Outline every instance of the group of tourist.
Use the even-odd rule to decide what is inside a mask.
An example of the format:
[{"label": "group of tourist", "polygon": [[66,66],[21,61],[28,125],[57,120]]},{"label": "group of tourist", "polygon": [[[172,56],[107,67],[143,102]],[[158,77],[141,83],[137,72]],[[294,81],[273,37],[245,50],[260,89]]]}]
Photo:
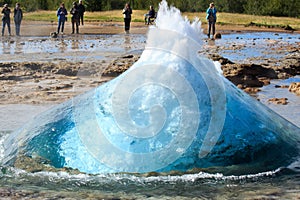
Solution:
[{"label": "group of tourist", "polygon": [[[217,18],[216,12],[217,14],[217,10],[215,7],[213,2],[211,3],[210,3],[209,7],[206,11],[206,18],[208,21],[208,33],[207,35],[209,39],[211,34],[212,33],[214,40],[215,30],[215,26]],[[129,33],[131,18],[132,10],[129,3],[126,3],[124,8],[123,10],[125,29],[125,33]],[[149,25],[150,24],[150,20],[154,18],[156,13],[153,6],[151,5],[149,10],[147,14],[143,15],[145,16],[145,24]]]},{"label": "group of tourist", "polygon": [[[85,11],[85,7],[83,4],[82,0],[80,0],[78,5],[77,2],[73,2],[71,10],[70,9],[72,28],[72,34],[74,34],[76,28],[76,33],[79,34],[79,29],[80,23],[84,26],[83,18]],[[210,3],[210,5],[206,12],[207,14],[206,18],[208,21],[208,38],[210,38],[211,30],[213,36],[215,33],[215,25],[217,17],[216,15],[217,11],[215,7],[214,8],[214,3]],[[67,20],[68,11],[65,7],[64,3],[61,4],[57,11],[58,22],[57,33],[58,35],[59,33],[63,34],[64,30],[64,25]],[[11,36],[10,19],[10,15],[11,11],[6,3],[2,10],[2,36],[4,35],[5,27],[6,25],[8,28],[8,32]],[[20,7],[20,3],[16,3],[14,10],[14,20],[15,24],[16,34],[18,37],[20,34],[20,27],[23,16],[22,10]],[[125,32],[129,34],[131,20],[132,10],[129,3],[126,3],[122,13],[124,17],[124,22]],[[149,25],[151,19],[155,17],[155,11],[153,7],[154,6],[150,6],[150,10],[145,16],[145,23]]]},{"label": "group of tourist", "polygon": [[[75,32],[75,27],[77,35],[79,32],[79,24],[84,25],[83,17],[84,15],[85,10],[85,6],[83,4],[82,0],[79,0],[79,1],[78,5],[77,2],[73,2],[71,10],[70,10],[72,26],[72,34],[76,33]],[[68,13],[63,2],[61,4],[57,11],[58,23],[57,33],[59,33],[63,34],[65,21],[67,21],[67,17]],[[4,4],[3,8],[1,13],[3,14],[2,19],[2,36],[4,36],[5,29],[6,25],[8,30],[8,35],[11,36],[10,16],[11,12],[10,7],[9,9],[8,4]],[[21,35],[20,34],[20,30],[21,22],[23,18],[23,13],[21,8],[20,7],[20,3],[16,3],[16,5],[14,9],[14,13],[15,31],[17,36]]]},{"label": "group of tourist", "polygon": [[[11,35],[10,19],[10,15],[11,11],[7,4],[4,4],[3,8],[1,13],[3,14],[2,19],[2,37],[4,34],[5,28],[7,25],[9,35]],[[16,35],[19,36],[20,34],[20,27],[23,16],[23,13],[19,3],[16,3],[16,5],[14,9],[14,17],[15,27]]]},{"label": "group of tourist", "polygon": [[[72,34],[76,33],[75,32],[75,27],[77,35],[79,32],[79,27],[81,22],[81,25],[85,25],[84,24],[83,18],[85,10],[85,6],[83,4],[82,0],[79,0],[79,4],[78,4],[75,2],[73,2],[72,7],[70,11],[71,16],[72,15],[71,19],[72,27]],[[57,35],[58,34],[60,33],[63,34],[65,21],[67,21],[67,17],[68,13],[63,2],[61,4],[57,11],[58,21]]]}]

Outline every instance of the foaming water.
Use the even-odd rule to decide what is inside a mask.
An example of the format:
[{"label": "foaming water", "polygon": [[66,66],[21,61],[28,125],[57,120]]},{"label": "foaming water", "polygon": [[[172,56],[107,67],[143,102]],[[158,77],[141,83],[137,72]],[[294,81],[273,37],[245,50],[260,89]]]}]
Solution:
[{"label": "foaming water", "polygon": [[[101,174],[97,175],[79,174],[70,174],[66,172],[47,172],[43,171],[34,173],[30,173],[20,170],[12,168],[7,168],[5,174],[0,173],[2,180],[0,185],[3,187],[10,184],[16,184],[21,185],[19,193],[30,194],[35,191],[37,197],[37,191],[42,191],[38,196],[42,198],[46,191],[51,194],[51,191],[55,191],[62,198],[72,198],[75,194],[77,199],[88,193],[90,198],[99,198],[99,197],[127,199],[143,199],[151,197],[155,199],[187,199],[191,198],[198,199],[214,199],[221,196],[227,199],[234,195],[239,199],[244,195],[245,198],[254,198],[264,194],[268,195],[268,190],[273,190],[279,186],[282,177],[278,176],[280,170],[242,176],[225,176],[221,174],[211,174],[202,172],[194,174],[189,174],[177,175],[171,174],[167,175],[135,174]],[[249,195],[246,191],[257,191]],[[272,181],[273,187],[270,187],[269,182]],[[300,189],[296,187],[294,190],[295,192]],[[280,191],[276,196],[281,196]],[[56,197],[53,193],[51,196]]]}]

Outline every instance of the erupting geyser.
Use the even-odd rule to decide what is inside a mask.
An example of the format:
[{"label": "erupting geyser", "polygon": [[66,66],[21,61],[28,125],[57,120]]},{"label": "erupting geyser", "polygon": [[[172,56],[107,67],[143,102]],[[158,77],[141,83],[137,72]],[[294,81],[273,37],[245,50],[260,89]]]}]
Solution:
[{"label": "erupting geyser", "polygon": [[89,173],[132,172],[148,172],[152,171],[165,172],[173,170],[185,171],[195,168],[203,168],[214,167],[215,171],[223,172],[229,169],[234,174],[265,171],[288,165],[296,161],[299,155],[300,132],[299,128],[290,123],[236,87],[223,77],[213,62],[197,53],[201,46],[201,23],[196,20],[191,23],[180,15],[180,11],[174,7],[169,8],[165,0],[160,5],[156,23],[156,27],[151,27],[148,34],[147,45],[139,60],[127,71],[113,80],[85,94],[81,95],[42,114],[11,135],[5,142],[5,157],[3,162],[12,166],[17,156],[40,157],[48,160],[51,165],[57,168],[68,167]]}]

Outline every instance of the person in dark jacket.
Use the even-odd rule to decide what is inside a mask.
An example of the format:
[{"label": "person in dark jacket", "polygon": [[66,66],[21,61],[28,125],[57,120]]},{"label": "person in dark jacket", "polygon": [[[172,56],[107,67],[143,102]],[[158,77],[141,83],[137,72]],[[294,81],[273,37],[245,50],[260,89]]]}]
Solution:
[{"label": "person in dark jacket", "polygon": [[130,27],[131,18],[132,10],[130,7],[130,4],[128,3],[126,3],[122,13],[124,17],[125,29],[125,33],[129,33]]},{"label": "person in dark jacket", "polygon": [[63,2],[62,4],[61,2],[60,6],[57,11],[58,23],[57,34],[59,34],[60,30],[61,27],[61,34],[63,34],[64,30],[64,25],[67,18],[66,17],[66,16],[68,13]]},{"label": "person in dark jacket", "polygon": [[16,7],[14,9],[14,17],[15,27],[16,35],[19,36],[20,34],[20,30],[21,22],[23,18],[23,13],[21,8],[20,7],[20,3],[16,3]]},{"label": "person in dark jacket", "polygon": [[7,24],[9,36],[11,35],[10,18],[10,15],[11,11],[6,3],[5,5],[4,3],[4,6],[1,13],[3,14],[2,19],[2,36],[4,36],[5,27]]},{"label": "person in dark jacket", "polygon": [[208,26],[209,24],[208,31],[208,35],[207,33],[208,38],[210,38],[211,28],[212,30],[212,34],[214,37],[215,31],[215,25],[217,18],[216,14],[217,12],[216,7],[215,9],[214,3],[210,3],[210,5],[206,12],[207,13],[206,18],[208,21]]},{"label": "person in dark jacket", "polygon": [[85,10],[85,6],[83,5],[83,1],[81,0],[79,0],[79,4],[78,7],[80,19],[79,23],[79,25],[81,21],[81,25],[84,25],[84,21],[83,21]]},{"label": "person in dark jacket", "polygon": [[72,15],[72,34],[74,34],[75,28],[76,25],[76,32],[78,35],[79,31],[79,20],[80,16],[79,15],[79,11],[78,6],[76,2],[73,2],[73,6],[70,11],[70,12]]},{"label": "person in dark jacket", "polygon": [[145,15],[145,22],[148,26],[150,24],[150,20],[154,18],[155,18],[155,11],[153,6],[151,5],[148,13],[146,14]]}]

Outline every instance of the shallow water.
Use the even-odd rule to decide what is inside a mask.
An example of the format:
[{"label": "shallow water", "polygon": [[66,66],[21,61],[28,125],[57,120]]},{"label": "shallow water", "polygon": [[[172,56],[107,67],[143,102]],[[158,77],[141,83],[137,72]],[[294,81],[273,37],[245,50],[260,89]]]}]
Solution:
[{"label": "shallow water", "polygon": [[[290,83],[295,82],[300,82],[300,76],[295,77],[284,80],[272,80],[270,85],[265,86],[263,87],[261,92],[258,93],[258,97],[262,103],[263,103],[273,110],[299,127],[300,127],[300,97],[295,94],[288,91],[288,88],[278,88],[274,86],[281,86],[290,85]],[[288,100],[288,104],[286,105],[275,105],[267,100],[271,98],[287,98]]]},{"label": "shallow water", "polygon": [[[259,174],[247,174],[243,176],[223,176],[222,174],[192,173],[168,175],[114,174],[89,175],[85,174],[71,175],[65,172],[41,172],[29,173],[13,168],[1,168],[0,178],[0,197],[20,197],[34,199],[60,199],[64,198],[79,199],[89,198],[94,199],[108,198],[135,199],[225,199],[300,199],[300,176],[285,169],[280,169]],[[0,43],[0,54],[5,54],[0,61],[28,61],[28,55],[32,55],[31,60],[78,60],[84,59],[101,60],[110,55],[118,55],[133,51],[137,52],[144,48],[145,35],[115,35],[113,36],[82,36],[74,47],[74,37],[67,37],[55,39],[50,39],[46,37],[38,38],[19,38],[24,41],[21,50],[15,42],[10,44],[9,49],[7,41]],[[256,34],[244,33],[224,35],[222,40],[216,40],[214,46],[225,46],[220,51],[220,55],[227,57],[235,61],[246,61],[258,55],[266,55],[262,52],[267,51],[269,56],[284,56],[285,53],[273,49],[261,48],[266,41],[275,40],[284,43],[292,43],[299,40],[299,35],[289,34],[260,33]],[[299,126],[300,116],[299,112],[300,98],[292,93],[288,93],[286,89],[274,88],[275,84],[286,84],[294,79],[282,81],[272,81],[271,85],[264,87],[259,95],[262,102],[292,122]],[[4,140],[10,132],[16,129],[38,113],[48,108],[48,106],[14,105],[0,106],[0,140]],[[288,97],[290,103],[285,106],[271,104],[266,101],[269,97]],[[231,43],[238,45],[246,45],[244,50],[227,50]],[[90,52],[92,44],[96,51]],[[252,44],[255,37],[256,45]],[[298,82],[299,77],[295,77]]]},{"label": "shallow water", "polygon": [[84,60],[94,61],[105,60],[106,57],[111,55],[116,56],[128,51],[137,51],[141,52],[144,47],[146,38],[145,35],[140,34],[122,35],[94,35],[60,36],[57,38],[51,38],[46,36],[42,37],[20,37],[2,38],[0,44],[0,55],[6,55],[1,58],[1,62],[8,62],[38,61],[60,61],[64,60],[78,62]]},{"label": "shallow water", "polygon": [[283,33],[261,32],[253,32],[251,33],[242,33],[226,34],[222,35],[222,39],[214,42],[216,46],[219,46],[219,53],[224,57],[234,62],[243,63],[247,63],[250,61],[253,63],[260,63],[269,59],[279,59],[293,52],[288,51],[284,48],[290,45],[294,45],[300,42],[300,34]]}]

